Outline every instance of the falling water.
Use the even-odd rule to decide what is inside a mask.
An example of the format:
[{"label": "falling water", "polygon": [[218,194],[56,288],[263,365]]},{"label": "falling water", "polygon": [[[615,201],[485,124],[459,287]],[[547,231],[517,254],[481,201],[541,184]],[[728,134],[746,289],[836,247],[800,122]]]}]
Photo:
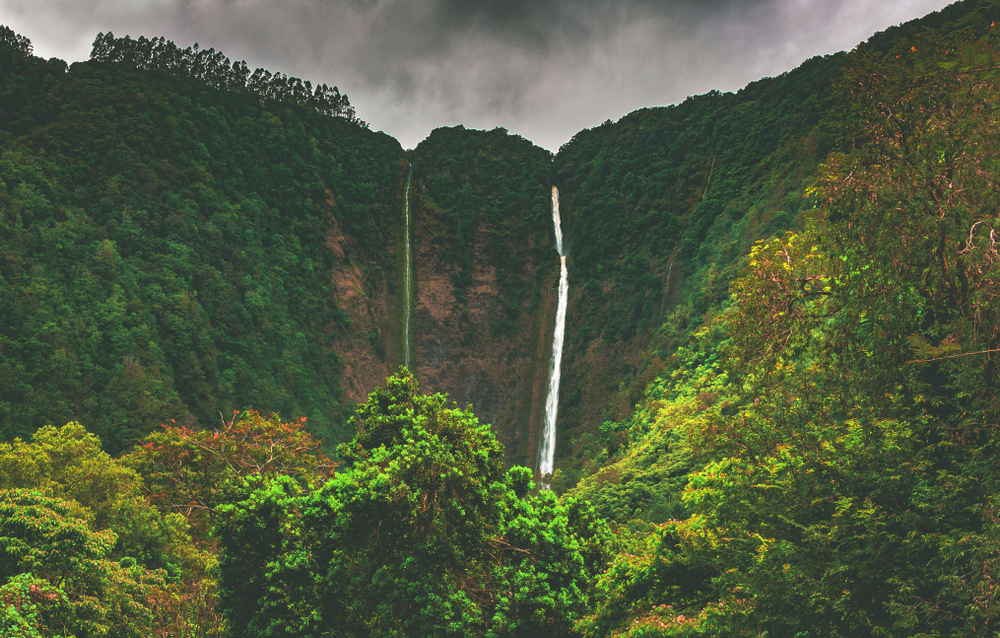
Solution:
[{"label": "falling water", "polygon": [[539,458],[539,470],[541,475],[552,474],[554,463],[560,370],[563,346],[568,292],[568,273],[562,235],[557,186],[552,187],[552,207],[556,244],[561,263],[556,319],[553,340],[553,351],[550,370],[550,380],[545,412],[545,419],[542,443]]},{"label": "falling water", "polygon": [[405,203],[405,303],[404,326],[404,364],[407,368],[411,368],[411,343],[412,299],[412,277],[411,254],[410,223],[410,212],[409,193],[412,174],[412,166],[410,166],[404,195]]}]

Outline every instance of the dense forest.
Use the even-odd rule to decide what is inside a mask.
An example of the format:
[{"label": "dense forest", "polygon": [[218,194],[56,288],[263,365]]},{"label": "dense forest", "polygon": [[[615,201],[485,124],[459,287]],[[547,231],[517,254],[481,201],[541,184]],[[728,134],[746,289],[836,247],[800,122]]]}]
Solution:
[{"label": "dense forest", "polygon": [[363,130],[348,118],[327,116],[309,105],[263,100],[257,92],[221,90],[185,69],[169,74],[101,60],[108,40],[98,37],[95,60],[72,65],[34,58],[10,33],[0,60],[3,71],[2,153],[2,313],[5,318],[0,363],[0,428],[5,438],[24,437],[45,424],[79,420],[100,436],[109,452],[119,452],[168,419],[208,425],[233,409],[263,406],[291,417],[308,416],[317,435],[338,440],[351,408],[341,392],[341,362],[333,345],[337,331],[347,329],[350,319],[338,305],[329,273],[338,261],[355,261],[370,280],[394,266],[383,248],[390,240],[402,150],[393,138]]},{"label": "dense forest", "polygon": [[[709,93],[672,107],[640,110],[612,123],[578,133],[556,156],[554,168],[566,218],[572,288],[565,381],[569,389],[560,410],[565,431],[560,444],[563,451],[585,445],[604,421],[626,418],[661,365],[639,354],[654,347],[661,361],[727,299],[727,288],[754,241],[801,224],[801,215],[816,203],[806,192],[821,160],[836,145],[835,116],[830,110],[832,84],[843,63],[843,55],[812,59],[785,75],[755,82],[737,93]],[[564,469],[575,476],[583,457],[576,453],[575,466]]]},{"label": "dense forest", "polygon": [[[90,61],[72,64],[34,57],[28,38],[0,28],[0,604],[0,635],[25,638],[58,637],[671,636],[998,636],[1000,352],[1000,63],[1000,1],[968,0],[732,94],[710,93],[671,107],[644,109],[577,135],[554,156],[503,130],[437,129],[413,151],[363,126],[339,90],[234,63],[218,51],[99,35]],[[546,372],[556,263],[548,204],[553,184],[562,192],[571,284],[559,451],[553,477],[532,472],[540,381]],[[407,200],[415,215],[417,355],[412,371],[401,366],[403,208]]]}]

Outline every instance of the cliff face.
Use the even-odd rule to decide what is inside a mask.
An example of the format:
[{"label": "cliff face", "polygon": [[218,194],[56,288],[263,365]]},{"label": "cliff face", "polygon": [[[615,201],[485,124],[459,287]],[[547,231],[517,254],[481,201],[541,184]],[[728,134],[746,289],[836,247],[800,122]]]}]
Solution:
[{"label": "cliff face", "polygon": [[383,383],[394,370],[393,362],[397,357],[391,335],[394,329],[397,301],[390,293],[391,271],[379,270],[365,274],[359,264],[344,260],[344,246],[352,241],[343,235],[335,219],[331,224],[326,237],[326,245],[336,259],[330,273],[331,286],[336,305],[346,314],[348,320],[334,335],[332,348],[343,360],[341,371],[344,397],[353,404],[364,402],[370,392]]},{"label": "cliff face", "polygon": [[414,334],[416,372],[423,391],[446,392],[459,406],[471,405],[480,420],[492,424],[505,447],[509,462],[535,465],[533,444],[540,424],[550,355],[554,302],[553,287],[558,257],[552,245],[548,175],[551,155],[526,141],[503,131],[471,131],[461,128],[437,130],[413,152],[413,189],[411,193],[414,233],[415,285]]},{"label": "cliff face", "polygon": [[[502,310],[503,300],[499,292],[496,267],[488,263],[484,250],[485,228],[477,233],[474,250],[475,262],[463,304],[458,302],[452,278],[453,272],[441,259],[441,250],[426,227],[432,223],[433,210],[425,206],[418,217],[417,290],[414,325],[416,336],[416,372],[424,392],[447,392],[460,407],[470,405],[479,420],[492,424],[512,463],[534,465],[533,446],[541,420],[541,407],[544,403],[551,345],[552,315],[554,304],[551,282],[525,302],[511,334],[497,334],[490,326]],[[536,270],[536,264],[528,262],[524,266],[530,272]]]}]

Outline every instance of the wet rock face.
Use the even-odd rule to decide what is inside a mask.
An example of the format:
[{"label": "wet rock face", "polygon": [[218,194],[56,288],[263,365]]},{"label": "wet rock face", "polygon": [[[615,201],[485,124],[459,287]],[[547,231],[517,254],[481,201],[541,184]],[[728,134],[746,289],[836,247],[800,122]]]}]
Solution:
[{"label": "wet rock face", "polygon": [[[474,239],[474,264],[471,283],[464,289],[464,300],[457,297],[451,269],[433,231],[439,212],[432,206],[418,202],[421,186],[415,182],[413,254],[413,366],[423,393],[445,392],[458,407],[470,406],[480,421],[491,424],[504,445],[508,463],[538,467],[538,448],[542,434],[557,303],[558,267],[551,267],[549,276],[539,278],[536,289],[526,292],[515,330],[498,336],[492,327],[503,306],[497,272],[484,246],[489,230],[481,228]],[[366,277],[356,265],[345,263],[333,273],[338,305],[348,313],[351,325],[337,336],[338,352],[342,357],[345,394],[351,401],[362,402],[403,360],[402,324],[403,310],[402,283],[385,277]],[[607,407],[617,394],[620,380],[634,368],[649,339],[642,334],[629,342],[606,343],[600,339],[591,340],[583,353],[568,347],[562,366],[556,460],[573,453],[568,444],[576,433],[595,431],[607,414]],[[574,313],[580,293],[570,295],[567,335],[579,329]],[[522,272],[537,272],[542,265],[525,256]],[[544,251],[558,265],[557,252]],[[395,261],[403,260],[401,241]],[[337,246],[342,240],[340,236],[327,239]]]},{"label": "wet rock face", "polygon": [[481,241],[477,241],[471,285],[467,286],[464,302],[457,299],[451,271],[440,259],[441,251],[426,228],[432,227],[433,209],[421,209],[424,224],[417,224],[415,334],[415,369],[423,392],[444,392],[460,407],[471,406],[479,421],[491,424],[505,447],[508,462],[533,465],[531,427],[539,418],[545,396],[535,397],[536,375],[544,385],[551,328],[545,302],[533,312],[527,300],[512,336],[496,336],[491,329],[492,320],[501,312],[502,301],[499,296],[496,271],[484,258]]},{"label": "wet rock face", "polygon": [[342,360],[342,374],[345,397],[355,403],[363,402],[375,387],[382,385],[394,369],[393,362],[398,355],[393,351],[391,318],[392,306],[385,275],[365,276],[355,264],[341,262],[331,273],[336,304],[349,315],[350,325],[339,330],[334,339],[334,349]]}]

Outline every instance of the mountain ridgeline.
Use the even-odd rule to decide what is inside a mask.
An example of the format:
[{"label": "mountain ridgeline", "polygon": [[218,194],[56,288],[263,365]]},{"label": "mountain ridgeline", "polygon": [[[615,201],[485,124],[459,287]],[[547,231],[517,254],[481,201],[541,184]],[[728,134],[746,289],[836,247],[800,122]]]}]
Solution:
[{"label": "mountain ridgeline", "polygon": [[[1000,0],[967,0],[738,91],[691,97],[680,105],[643,109],[577,134],[554,155],[505,130],[436,129],[413,150],[367,127],[338,89],[235,63],[216,50],[99,34],[91,60],[71,64],[34,57],[29,39],[0,27],[0,547],[0,629],[13,635],[407,637],[984,636],[1000,632],[1000,473],[997,469],[1000,371]],[[548,397],[558,397],[553,471],[545,420]],[[558,314],[562,379],[549,388]]]},{"label": "mountain ridgeline", "polygon": [[552,185],[562,188],[569,260],[575,280],[569,306],[560,424],[559,458],[569,459],[572,443],[595,433],[602,421],[625,415],[649,364],[646,351],[666,320],[680,336],[722,300],[735,263],[754,239],[789,227],[810,202],[802,192],[830,142],[820,129],[830,85],[841,58],[815,59],[790,74],[756,83],[735,95],[709,94],[670,108],[647,109],[579,134],[556,155],[499,130],[439,129],[408,153],[390,138],[359,126],[347,99],[334,89],[235,64],[214,49],[180,48],[161,39],[97,37],[92,60],[71,66],[30,56],[30,43],[9,32],[3,54],[3,288],[4,330],[0,361],[0,424],[6,437],[28,435],[45,423],[81,420],[117,452],[170,419],[207,428],[235,409],[258,408],[309,419],[314,432],[332,443],[350,438],[344,425],[354,403],[363,400],[404,358],[405,264],[403,233],[404,187],[412,165],[414,368],[426,389],[446,392],[494,426],[512,462],[534,464],[543,417],[559,267],[550,214]]}]

